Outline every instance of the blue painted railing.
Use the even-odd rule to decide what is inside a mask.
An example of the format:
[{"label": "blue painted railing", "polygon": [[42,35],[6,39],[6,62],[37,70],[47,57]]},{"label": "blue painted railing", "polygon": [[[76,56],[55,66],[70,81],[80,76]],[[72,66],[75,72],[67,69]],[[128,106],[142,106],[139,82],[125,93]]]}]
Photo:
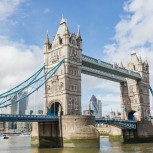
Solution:
[{"label": "blue painted railing", "polygon": [[54,116],[40,115],[20,115],[6,114],[0,114],[0,121],[8,121],[23,122],[37,122],[46,121],[44,122],[51,121],[58,121],[58,116]]},{"label": "blue painted railing", "polygon": [[96,124],[106,124],[118,127],[122,129],[137,129],[137,123],[138,122],[129,120],[115,119],[96,119]]}]

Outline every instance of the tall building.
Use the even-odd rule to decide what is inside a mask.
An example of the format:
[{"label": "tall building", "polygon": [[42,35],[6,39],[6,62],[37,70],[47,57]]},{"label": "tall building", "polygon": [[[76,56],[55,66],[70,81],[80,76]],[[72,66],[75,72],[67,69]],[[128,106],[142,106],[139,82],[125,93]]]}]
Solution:
[{"label": "tall building", "polygon": [[[27,109],[28,101],[28,97],[21,99],[19,102],[12,105],[11,106],[11,114],[16,114],[25,115],[25,110]],[[18,99],[18,97],[22,97],[21,98],[26,96],[27,94],[27,92],[23,92],[23,93],[18,94],[20,95],[15,95],[13,98],[12,103]]]},{"label": "tall building", "polygon": [[94,111],[93,116],[95,116],[95,118],[101,118],[102,116],[102,104],[101,100],[98,100],[95,95],[92,95],[91,99],[90,100],[89,109]]},{"label": "tall building", "polygon": [[[20,99],[19,106],[19,115],[25,115],[25,112],[27,108],[28,104],[28,97],[25,98],[21,100]],[[25,97],[27,94],[27,92],[23,92],[25,93],[22,93],[22,97]]]},{"label": "tall building", "polygon": [[[27,108],[28,102],[28,97],[21,99],[19,102],[12,105],[11,106],[11,114],[14,114],[25,115],[25,112]],[[20,122],[9,122],[8,124],[8,128],[11,129],[16,129],[18,128],[19,130],[22,124],[22,128],[23,127],[24,127],[23,125],[26,123]],[[27,92],[21,92],[23,93],[19,93],[19,94],[14,96],[11,102],[13,103],[14,102],[20,97],[21,98],[26,96],[27,94]]]},{"label": "tall building", "polygon": [[[12,115],[13,114],[18,114],[18,103],[14,103],[16,104],[11,105],[10,109],[12,110],[10,111]],[[12,103],[17,100],[17,99],[18,98],[16,94],[11,101],[11,103]]]}]

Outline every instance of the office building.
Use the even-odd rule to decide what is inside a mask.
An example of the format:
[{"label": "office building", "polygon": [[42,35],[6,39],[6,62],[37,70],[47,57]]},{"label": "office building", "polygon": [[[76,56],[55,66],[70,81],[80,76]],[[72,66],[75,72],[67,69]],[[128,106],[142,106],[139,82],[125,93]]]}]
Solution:
[{"label": "office building", "polygon": [[101,118],[102,116],[102,104],[101,100],[97,99],[95,95],[92,95],[91,99],[90,100],[89,106],[89,110],[93,110],[94,112],[93,111],[93,116],[95,116],[95,118]]}]

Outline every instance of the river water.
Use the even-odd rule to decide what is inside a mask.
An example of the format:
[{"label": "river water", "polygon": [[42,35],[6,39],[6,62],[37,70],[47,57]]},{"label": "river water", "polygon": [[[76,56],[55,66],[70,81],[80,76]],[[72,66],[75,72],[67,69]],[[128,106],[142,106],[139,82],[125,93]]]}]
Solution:
[{"label": "river water", "polygon": [[133,144],[123,144],[119,142],[110,142],[108,138],[107,137],[103,138],[100,139],[100,148],[55,148],[57,149],[51,148],[45,148],[31,147],[31,141],[30,137],[26,136],[11,136],[13,137],[9,137],[9,139],[0,139],[0,153],[153,153],[153,143],[149,143]]}]

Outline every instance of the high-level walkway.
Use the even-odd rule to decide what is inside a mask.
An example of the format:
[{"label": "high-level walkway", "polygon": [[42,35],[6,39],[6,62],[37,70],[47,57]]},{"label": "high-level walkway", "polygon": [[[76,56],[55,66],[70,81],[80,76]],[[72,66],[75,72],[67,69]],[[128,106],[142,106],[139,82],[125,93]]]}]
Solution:
[{"label": "high-level walkway", "polygon": [[92,57],[90,57],[86,55],[82,55],[82,73],[97,77],[106,79],[111,80],[117,82],[126,82],[126,78],[128,78],[136,80],[140,80],[141,78],[140,74],[137,72],[123,68],[119,67],[117,64],[113,65],[109,63],[99,60],[101,59],[96,59]]}]

